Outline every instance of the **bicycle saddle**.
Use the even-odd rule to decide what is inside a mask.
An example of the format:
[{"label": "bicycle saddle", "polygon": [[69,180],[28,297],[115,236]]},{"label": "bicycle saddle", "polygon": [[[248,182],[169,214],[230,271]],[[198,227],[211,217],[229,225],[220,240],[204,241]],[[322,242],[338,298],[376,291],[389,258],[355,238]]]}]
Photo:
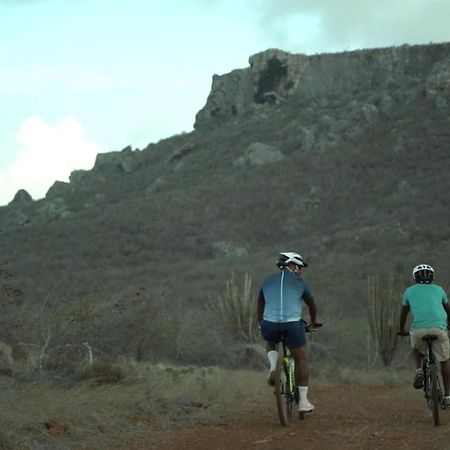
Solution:
[{"label": "bicycle saddle", "polygon": [[422,339],[426,341],[430,340],[432,341],[437,339],[437,336],[435,335],[424,335]]}]

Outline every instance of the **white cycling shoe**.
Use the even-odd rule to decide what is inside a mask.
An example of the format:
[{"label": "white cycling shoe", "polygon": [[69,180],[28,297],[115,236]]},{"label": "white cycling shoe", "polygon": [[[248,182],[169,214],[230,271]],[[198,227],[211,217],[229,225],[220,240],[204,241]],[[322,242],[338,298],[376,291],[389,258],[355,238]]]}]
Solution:
[{"label": "white cycling shoe", "polygon": [[299,412],[312,412],[315,408],[315,406],[307,400],[300,400],[299,405]]},{"label": "white cycling shoe", "polygon": [[447,409],[450,409],[450,396],[445,396],[443,399],[443,407]]}]

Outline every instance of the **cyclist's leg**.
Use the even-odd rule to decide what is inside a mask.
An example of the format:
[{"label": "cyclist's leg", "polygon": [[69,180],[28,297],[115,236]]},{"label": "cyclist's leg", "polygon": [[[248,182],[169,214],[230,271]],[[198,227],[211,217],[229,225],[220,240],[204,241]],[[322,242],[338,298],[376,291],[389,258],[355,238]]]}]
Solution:
[{"label": "cyclist's leg", "polygon": [[281,339],[279,324],[263,320],[261,324],[261,334],[266,342],[266,350],[270,368],[269,367],[268,384],[273,386],[275,382],[275,376],[276,366],[278,358],[278,345]]},{"label": "cyclist's leg", "polygon": [[446,330],[441,330],[437,329],[434,334],[436,334],[438,338],[433,344],[433,350],[436,360],[440,362],[441,372],[444,388],[445,397],[449,397],[450,393],[450,347],[448,335]]},{"label": "cyclist's leg", "polygon": [[307,386],[309,382],[309,365],[306,348],[306,344],[304,346],[296,348],[291,348],[290,350],[293,357],[295,361],[296,369],[295,374],[296,382],[297,386]]},{"label": "cyclist's leg", "polygon": [[443,382],[445,394],[446,398],[450,396],[450,359],[445,360],[447,361],[441,361],[441,371]]},{"label": "cyclist's leg", "polygon": [[418,350],[414,349],[413,350],[413,354],[415,366],[416,370],[422,368],[423,356]]},{"label": "cyclist's leg", "polygon": [[437,328],[429,328],[427,334],[434,335],[438,338],[432,342],[432,346],[434,358],[436,362],[440,362],[442,379],[444,387],[445,396],[449,397],[450,381],[450,348],[448,335],[447,331]]},{"label": "cyclist's leg", "polygon": [[286,339],[286,343],[294,359],[296,368],[296,384],[299,386],[307,385],[309,380],[309,370],[307,353],[306,348],[306,336],[304,322],[300,320],[298,321],[285,323],[284,328]]},{"label": "cyclist's leg", "polygon": [[278,352],[277,345],[273,345],[268,343],[266,343],[267,359],[268,357],[269,367],[269,373],[267,381],[270,386],[273,386],[275,382],[275,377],[276,367],[278,359]]},{"label": "cyclist's leg", "polygon": [[423,356],[426,352],[426,345],[422,339],[422,337],[428,332],[420,330],[412,330],[410,333],[410,339],[412,351],[412,355],[415,363],[416,370],[422,368]]},{"label": "cyclist's leg", "polygon": [[299,394],[299,412],[309,412],[315,409],[314,405],[311,404],[308,399],[309,373],[309,366],[306,343],[306,336],[304,322],[300,321],[298,322],[291,322],[286,325],[286,338],[287,344],[295,362],[296,369],[295,376]]},{"label": "cyclist's leg", "polygon": [[417,330],[412,330],[410,333],[410,339],[412,350],[412,355],[414,362],[416,370],[413,381],[413,385],[415,389],[421,389],[424,384],[424,375],[422,367],[423,361],[423,357],[426,352],[426,345],[422,338],[427,333],[424,328]]},{"label": "cyclist's leg", "polygon": [[315,406],[310,402],[308,398],[309,382],[309,365],[306,348],[306,344],[301,347],[293,348],[290,349],[295,361],[296,369],[295,373],[296,383],[299,395],[299,412],[310,412],[314,410]]}]

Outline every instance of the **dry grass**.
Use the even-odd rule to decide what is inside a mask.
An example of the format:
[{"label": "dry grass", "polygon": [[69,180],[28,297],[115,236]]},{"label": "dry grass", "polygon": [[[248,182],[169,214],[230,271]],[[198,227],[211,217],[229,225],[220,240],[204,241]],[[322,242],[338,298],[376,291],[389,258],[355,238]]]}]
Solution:
[{"label": "dry grass", "polygon": [[[122,361],[121,368],[128,375],[120,383],[99,385],[97,379],[83,381],[68,388],[44,383],[17,383],[6,377],[0,378],[0,449],[99,449],[127,447],[125,443],[158,429],[171,429],[175,427],[189,427],[198,424],[213,424],[228,423],[242,415],[250,414],[259,400],[268,394],[265,381],[266,371],[228,370],[211,367],[148,365]],[[314,364],[312,386],[346,384],[358,385],[408,383],[410,371],[379,370],[370,372],[344,367],[332,370],[323,362]],[[67,429],[60,433],[47,426],[53,420],[61,421]]]},{"label": "dry grass", "polygon": [[[0,382],[0,448],[28,449],[41,448],[49,449],[80,448],[108,448],[108,444],[124,442],[131,436],[147,433],[153,428],[169,428],[179,426],[191,426],[197,423],[214,423],[226,421],[239,412],[249,412],[253,398],[264,394],[264,374],[247,371],[228,371],[215,368],[181,367],[158,365],[136,365],[121,369],[127,372],[127,377],[121,383],[99,385],[97,378],[74,385],[69,388],[42,383],[15,383],[9,378],[1,377]],[[64,433],[53,435],[46,425],[55,419],[62,422],[68,428]]]}]

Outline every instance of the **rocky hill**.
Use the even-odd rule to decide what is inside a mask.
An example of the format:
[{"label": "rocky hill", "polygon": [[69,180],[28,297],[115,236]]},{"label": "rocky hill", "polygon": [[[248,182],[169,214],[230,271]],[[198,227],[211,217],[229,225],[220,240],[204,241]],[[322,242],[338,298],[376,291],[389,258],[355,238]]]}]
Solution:
[{"label": "rocky hill", "polygon": [[[248,271],[257,285],[263,276],[275,269],[274,261],[279,250],[299,250],[311,264],[306,273],[324,313],[330,320],[365,317],[367,274],[409,276],[412,265],[424,261],[436,266],[438,281],[445,283],[450,273],[450,241],[447,169],[449,165],[450,122],[450,43],[389,48],[307,56],[271,49],[249,57],[250,66],[219,76],[214,74],[210,96],[196,117],[194,131],[149,144],[144,150],[128,148],[118,152],[99,154],[92,170],[74,170],[68,183],[56,181],[42,200],[33,201],[27,193],[20,190],[8,206],[0,208],[2,298],[4,314],[9,317],[28,308],[36,313],[33,305],[56,305],[72,315],[82,307],[98,305],[98,312],[90,310],[80,321],[92,321],[96,314],[126,314],[127,333],[142,322],[142,314],[152,314],[155,321],[171,323],[178,330],[189,313],[189,324],[195,328],[205,304],[218,297],[233,270],[239,277]],[[118,333],[117,322],[108,323],[107,335]],[[142,352],[134,340],[132,352]],[[176,339],[187,339],[177,331]],[[13,339],[6,333],[2,340]]]}]

